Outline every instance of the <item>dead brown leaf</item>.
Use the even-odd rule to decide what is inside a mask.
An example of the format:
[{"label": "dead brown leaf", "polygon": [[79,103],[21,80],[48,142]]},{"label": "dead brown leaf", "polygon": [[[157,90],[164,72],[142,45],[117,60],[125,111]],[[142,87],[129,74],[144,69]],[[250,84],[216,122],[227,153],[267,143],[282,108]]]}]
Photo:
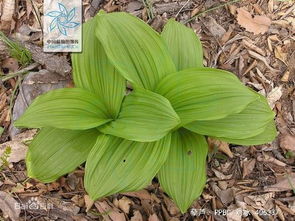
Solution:
[{"label": "dead brown leaf", "polygon": [[133,203],[130,199],[124,196],[122,198],[118,200],[118,206],[124,213],[129,214],[130,208],[130,207]]},{"label": "dead brown leaf", "polygon": [[157,215],[155,214],[153,214],[149,216],[148,221],[160,221]]},{"label": "dead brown leaf", "polygon": [[238,12],[237,16],[237,20],[239,24],[247,30],[247,31],[252,32],[256,35],[257,34],[262,34],[268,31],[269,27],[271,23],[271,19],[266,16],[262,15],[255,15],[252,19],[252,15],[244,8],[238,8],[237,11]]},{"label": "dead brown leaf", "polygon": [[263,189],[266,191],[280,192],[281,191],[291,190],[295,188],[295,173],[293,173],[288,175],[287,175],[279,179],[281,180],[276,183],[276,184],[269,186],[267,186]]},{"label": "dead brown leaf", "polygon": [[180,211],[173,201],[164,195],[164,201],[166,205],[168,212],[169,210],[170,215],[175,216],[180,213]]},{"label": "dead brown leaf", "polygon": [[17,206],[16,208],[16,206],[18,202],[12,197],[7,193],[2,191],[0,191],[0,208],[2,211],[5,219],[9,218],[13,221],[15,221],[19,220],[19,216],[21,211],[20,210]]},{"label": "dead brown leaf", "polygon": [[141,214],[138,210],[136,210],[132,213],[135,214],[131,217],[130,221],[143,221],[143,218]]},{"label": "dead brown leaf", "polygon": [[88,195],[85,195],[84,198],[85,203],[86,207],[86,212],[88,212],[91,208],[93,206],[94,202]]},{"label": "dead brown leaf", "polygon": [[288,65],[287,63],[287,59],[288,53],[283,51],[281,46],[276,46],[274,51],[275,53],[275,57],[280,60],[285,64]]},{"label": "dead brown leaf", "polygon": [[226,154],[231,158],[233,158],[233,154],[230,149],[229,146],[230,145],[226,142],[214,139],[210,137],[208,139],[209,147],[212,149],[214,149],[214,146],[217,146],[220,151]]},{"label": "dead brown leaf", "polygon": [[244,178],[252,172],[255,166],[256,160],[254,159],[253,159],[243,162],[243,178]]},{"label": "dead brown leaf", "polygon": [[220,25],[219,25],[215,19],[209,16],[204,20],[204,23],[209,30],[212,34],[214,36],[218,38],[221,38],[226,32],[226,30]]},{"label": "dead brown leaf", "polygon": [[282,89],[282,85],[279,86],[274,88],[273,88],[271,92],[268,94],[267,99],[269,104],[272,109],[274,108],[276,102],[281,98],[283,94]]},{"label": "dead brown leaf", "polygon": [[[11,163],[15,163],[25,159],[26,152],[27,150],[27,146],[22,142],[33,139],[33,136],[36,134],[37,130],[33,129],[35,130],[28,130],[22,133],[23,134],[19,134],[11,141],[5,142],[7,143],[0,144],[0,156],[5,151],[7,147],[10,147],[11,149],[11,153],[8,158],[8,162]],[[1,167],[1,163],[0,161],[0,165]]]},{"label": "dead brown leaf", "polygon": [[19,65],[17,59],[13,58],[8,58],[4,60],[3,63],[2,68],[6,68],[10,71],[8,72],[15,72],[19,69]]},{"label": "dead brown leaf", "polygon": [[223,204],[227,206],[228,205],[232,202],[233,202],[234,198],[234,192],[232,188],[230,188],[226,190],[221,190],[215,183],[211,183],[211,186],[213,190],[220,199]]},{"label": "dead brown leaf", "polygon": [[119,221],[125,221],[126,219],[123,213],[118,210],[120,209],[117,208],[112,204],[106,201],[99,201],[95,202],[95,205],[98,210],[102,215],[104,218],[104,220]]},{"label": "dead brown leaf", "polygon": [[13,15],[15,11],[15,0],[4,0],[3,2],[2,15],[0,21],[1,22],[0,29],[3,30],[9,30],[13,19]]},{"label": "dead brown leaf", "polygon": [[152,198],[151,195],[147,190],[143,189],[144,190],[140,190],[135,192],[129,192],[123,193],[123,195],[130,196],[130,197],[134,197],[138,198],[142,200],[150,200],[151,202]]},{"label": "dead brown leaf", "polygon": [[280,147],[286,149],[290,150],[295,151],[295,136],[292,135],[287,133],[288,134],[283,134],[280,138]]}]

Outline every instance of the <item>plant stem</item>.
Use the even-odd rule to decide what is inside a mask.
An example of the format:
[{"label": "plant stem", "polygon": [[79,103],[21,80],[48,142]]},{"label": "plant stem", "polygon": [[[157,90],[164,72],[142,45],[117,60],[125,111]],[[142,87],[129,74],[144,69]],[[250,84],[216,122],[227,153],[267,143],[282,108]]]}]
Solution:
[{"label": "plant stem", "polygon": [[148,13],[149,20],[152,20],[154,17],[152,5],[152,1],[151,3],[152,0],[142,0],[142,1],[144,5],[147,10],[147,15]]},{"label": "plant stem", "polygon": [[1,81],[3,82],[12,78],[25,74],[29,71],[39,66],[39,64],[38,63],[34,63],[25,68],[21,70],[14,73],[9,74],[4,76],[0,78]]},{"label": "plant stem", "polygon": [[231,0],[231,1],[224,3],[214,7],[208,9],[204,11],[199,13],[191,18],[185,21],[184,24],[186,24],[191,21],[200,16],[209,12],[223,7],[237,2],[239,2],[242,0]]}]

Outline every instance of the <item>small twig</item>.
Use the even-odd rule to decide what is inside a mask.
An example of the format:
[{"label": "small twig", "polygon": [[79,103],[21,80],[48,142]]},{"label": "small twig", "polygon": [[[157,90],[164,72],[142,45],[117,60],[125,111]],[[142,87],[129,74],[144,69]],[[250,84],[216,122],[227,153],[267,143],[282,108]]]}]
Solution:
[{"label": "small twig", "polygon": [[214,10],[218,9],[231,4],[241,1],[242,0],[231,0],[231,1],[224,3],[214,7],[208,9],[204,11],[197,14],[191,18],[185,21],[184,24],[186,24],[191,21],[202,15]]},{"label": "small twig", "polygon": [[36,7],[35,9],[35,5],[33,1],[34,0],[30,0],[30,1],[32,5],[33,10],[39,24],[41,30],[42,36],[44,36],[42,23],[40,17],[38,15]]},{"label": "small twig", "polygon": [[29,67],[24,68],[21,70],[14,73],[9,74],[4,76],[1,78],[0,77],[0,81],[4,82],[5,81],[18,76],[25,74],[29,71],[39,66],[39,64],[38,63],[34,63],[28,66]]},{"label": "small twig", "polygon": [[187,1],[180,9],[175,16],[176,19],[180,13],[184,8],[190,1],[191,0],[187,0]]},{"label": "small twig", "polygon": [[19,77],[13,90],[11,95],[9,107],[9,113],[11,117],[12,120],[12,115],[13,103],[15,99],[16,92],[22,80],[22,76],[19,76]]}]

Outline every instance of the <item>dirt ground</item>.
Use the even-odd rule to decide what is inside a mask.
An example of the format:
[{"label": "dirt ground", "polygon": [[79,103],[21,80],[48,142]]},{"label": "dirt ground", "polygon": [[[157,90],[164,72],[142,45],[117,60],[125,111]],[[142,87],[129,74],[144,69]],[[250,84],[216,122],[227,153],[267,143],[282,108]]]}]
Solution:
[{"label": "dirt ground", "polygon": [[[202,195],[185,214],[181,214],[175,205],[161,189],[156,178],[150,186],[143,190],[131,193],[117,194],[92,203],[83,188],[83,165],[74,172],[61,178],[53,183],[45,184],[27,178],[24,160],[27,142],[31,140],[36,131],[31,130],[15,135],[21,131],[15,131],[10,124],[17,109],[25,108],[19,104],[20,94],[25,95],[30,83],[23,81],[25,71],[41,72],[45,75],[33,78],[34,89],[30,91],[36,95],[44,87],[54,88],[71,86],[71,70],[69,54],[65,53],[49,55],[42,52],[42,34],[40,26],[42,18],[42,0],[0,0],[0,13],[1,18],[0,29],[11,38],[23,41],[22,44],[33,54],[33,64],[23,66],[8,53],[6,45],[0,41],[0,73],[2,72],[0,84],[0,126],[5,129],[0,139],[0,161],[8,160],[7,165],[0,167],[0,220],[73,220],[77,221],[96,220],[132,221],[183,220],[229,220],[233,221],[246,220],[284,220],[288,221],[295,220],[295,92],[294,88],[295,78],[295,2],[291,0],[246,0],[242,1],[194,0],[177,1],[165,0],[144,1],[121,0],[83,0],[83,20],[87,20],[103,8],[106,12],[125,11],[135,15],[147,22],[157,31],[161,31],[166,20],[173,17],[195,30],[203,44],[205,65],[228,70],[236,74],[244,84],[266,96],[275,113],[278,132],[277,138],[273,143],[257,146],[236,146],[221,142],[211,141],[210,153],[208,157],[208,177],[206,186]],[[11,156],[5,159],[5,154]],[[20,206],[15,208],[15,203]]]}]

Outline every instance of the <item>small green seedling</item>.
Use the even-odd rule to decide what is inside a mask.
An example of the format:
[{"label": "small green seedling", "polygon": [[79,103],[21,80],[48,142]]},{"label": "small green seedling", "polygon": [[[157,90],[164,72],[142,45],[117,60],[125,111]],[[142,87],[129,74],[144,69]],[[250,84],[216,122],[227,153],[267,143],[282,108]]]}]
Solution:
[{"label": "small green seedling", "polygon": [[0,172],[5,168],[3,167],[8,167],[9,165],[8,159],[11,153],[11,147],[7,146],[9,147],[6,147],[4,151],[0,157]]},{"label": "small green seedling", "polygon": [[[203,67],[203,58],[201,42],[192,30],[173,20],[169,20],[160,35],[140,19],[125,13],[114,13],[106,14],[101,12],[83,26],[83,53],[72,54],[74,88],[59,89],[40,96],[35,100],[15,125],[21,127],[42,128],[30,145],[26,160],[29,176],[45,182],[51,182],[72,171],[86,160],[84,181],[86,190],[93,200],[116,193],[134,191],[145,188],[156,175],[163,190],[171,196],[182,212],[186,211],[194,200],[200,196],[206,182],[206,160],[208,149],[206,136],[236,144],[245,145],[263,144],[272,141],[276,135],[273,113],[264,97],[243,85],[235,75],[223,70]],[[126,93],[126,82],[132,86],[132,92]]]},{"label": "small green seedling", "polygon": [[28,65],[31,63],[32,59],[32,55],[30,51],[18,43],[11,40],[7,37],[6,37],[4,33],[0,31],[0,40],[2,40],[9,48],[9,52],[11,57],[15,58],[23,67]]}]

